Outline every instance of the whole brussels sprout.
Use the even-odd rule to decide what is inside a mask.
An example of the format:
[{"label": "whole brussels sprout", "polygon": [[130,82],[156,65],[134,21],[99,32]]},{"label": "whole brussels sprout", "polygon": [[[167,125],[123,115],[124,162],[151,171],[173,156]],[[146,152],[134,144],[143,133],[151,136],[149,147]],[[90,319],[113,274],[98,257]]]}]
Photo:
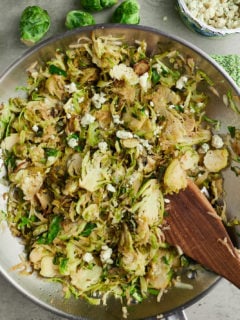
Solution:
[{"label": "whole brussels sprout", "polygon": [[27,6],[22,13],[20,20],[19,27],[20,27],[21,41],[27,45],[32,45],[41,40],[44,35],[46,34],[49,29],[50,25],[50,17],[47,11],[38,6]]},{"label": "whole brussels sprout", "polygon": [[67,13],[65,24],[68,29],[72,29],[77,28],[83,26],[91,25],[95,24],[95,20],[93,16],[90,13],[78,10],[72,10]]},{"label": "whole brussels sprout", "polygon": [[81,3],[82,7],[86,10],[91,11],[100,11],[107,8],[112,6],[116,4],[117,4],[118,0],[82,0]]},{"label": "whole brussels sprout", "polygon": [[139,24],[140,20],[140,7],[139,3],[135,0],[125,0],[127,1],[123,1],[116,9],[113,14],[112,18],[112,22],[116,23],[129,24]]}]

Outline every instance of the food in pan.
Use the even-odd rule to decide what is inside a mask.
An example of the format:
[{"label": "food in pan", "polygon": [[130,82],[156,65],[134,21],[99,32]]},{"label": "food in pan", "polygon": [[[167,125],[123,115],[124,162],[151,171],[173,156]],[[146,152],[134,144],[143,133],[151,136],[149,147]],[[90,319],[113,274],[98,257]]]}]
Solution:
[{"label": "food in pan", "polygon": [[[184,286],[181,280],[181,271],[188,263],[180,248],[175,248],[166,243],[164,235],[164,224],[166,195],[186,187],[188,178],[192,179],[207,196],[220,216],[224,216],[223,183],[221,171],[228,165],[230,154],[223,138],[216,131],[221,123],[205,115],[209,97],[201,89],[204,82],[210,87],[214,85],[211,79],[197,66],[192,58],[176,50],[162,50],[160,42],[158,53],[149,56],[146,41],[135,41],[134,45],[129,45],[123,37],[105,36],[97,37],[94,31],[91,38],[83,37],[64,50],[58,49],[54,57],[44,64],[36,62],[28,68],[27,85],[21,90],[25,93],[17,95],[1,105],[1,122],[0,133],[2,154],[7,171],[9,186],[7,220],[12,233],[23,241],[26,249],[26,268],[30,267],[41,276],[62,283],[65,296],[83,297],[93,304],[105,303],[109,294],[121,299],[123,303],[140,302],[151,294],[156,294],[159,300],[165,290],[173,286]],[[237,129],[232,128],[232,152],[237,152]],[[225,98],[234,109],[231,96],[228,92]]]}]

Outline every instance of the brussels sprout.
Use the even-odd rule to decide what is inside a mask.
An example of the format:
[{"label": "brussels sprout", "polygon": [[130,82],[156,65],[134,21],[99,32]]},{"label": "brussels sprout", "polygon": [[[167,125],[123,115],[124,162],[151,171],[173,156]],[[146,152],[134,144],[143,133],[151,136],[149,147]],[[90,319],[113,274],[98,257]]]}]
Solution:
[{"label": "brussels sprout", "polygon": [[116,4],[117,4],[118,0],[82,0],[81,3],[82,7],[86,10],[91,11],[100,11],[104,9],[108,8]]},{"label": "brussels sprout", "polygon": [[49,15],[47,11],[38,6],[27,6],[22,13],[20,20],[20,25],[21,41],[27,45],[32,45],[39,41],[46,34],[49,29],[50,25],[50,19]]},{"label": "brussels sprout", "polygon": [[140,20],[140,6],[136,0],[125,0],[127,1],[123,1],[116,9],[113,14],[112,18],[112,22],[116,23],[129,24],[139,24]]},{"label": "brussels sprout", "polygon": [[72,29],[77,28],[83,26],[91,25],[95,24],[95,22],[94,18],[90,13],[78,10],[73,10],[69,12],[68,11],[66,18],[65,24],[68,29]]}]

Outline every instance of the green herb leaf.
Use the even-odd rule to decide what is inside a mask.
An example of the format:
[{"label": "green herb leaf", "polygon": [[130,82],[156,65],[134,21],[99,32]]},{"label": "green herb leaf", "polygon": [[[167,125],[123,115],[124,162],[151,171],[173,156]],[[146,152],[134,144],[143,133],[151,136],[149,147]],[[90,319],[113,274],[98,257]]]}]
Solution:
[{"label": "green herb leaf", "polygon": [[97,225],[96,223],[88,222],[85,227],[83,231],[82,231],[80,235],[84,237],[88,237],[91,233],[93,230],[94,229],[98,226]]},{"label": "green herb leaf", "polygon": [[228,126],[228,130],[230,134],[231,138],[234,138],[236,133],[236,128],[233,126]]},{"label": "green herb leaf", "polygon": [[50,74],[55,74],[60,75],[65,77],[67,76],[67,72],[64,70],[52,64],[49,66],[49,70]]},{"label": "green herb leaf", "polygon": [[174,108],[175,110],[181,113],[184,113],[184,108],[183,107],[179,105],[175,105]]},{"label": "green herb leaf", "polygon": [[61,228],[61,224],[62,218],[61,216],[54,216],[51,221],[49,227],[48,232],[44,234],[38,239],[38,243],[45,244],[51,244],[53,241],[57,236]]},{"label": "green herb leaf", "polygon": [[52,157],[50,156],[55,157],[58,155],[58,150],[53,148],[46,148],[44,149],[45,153],[46,158],[47,157]]},{"label": "green herb leaf", "polygon": [[155,85],[159,82],[160,78],[160,76],[156,69],[154,69],[156,68],[152,69],[152,74],[151,79],[154,85]]}]

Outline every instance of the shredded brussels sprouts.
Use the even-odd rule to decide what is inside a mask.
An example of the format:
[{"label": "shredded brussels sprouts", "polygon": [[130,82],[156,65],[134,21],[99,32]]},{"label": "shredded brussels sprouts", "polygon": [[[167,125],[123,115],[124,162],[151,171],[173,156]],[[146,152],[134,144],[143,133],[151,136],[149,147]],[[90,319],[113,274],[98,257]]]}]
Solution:
[{"label": "shredded brussels sprouts", "polygon": [[221,171],[228,163],[228,152],[224,142],[219,145],[212,145],[212,123],[203,119],[209,97],[199,89],[208,77],[197,67],[192,59],[175,50],[163,52],[160,45],[158,54],[148,56],[146,43],[137,41],[134,45],[128,45],[124,39],[111,36],[96,37],[94,32],[91,38],[81,38],[64,51],[58,49],[55,56],[44,65],[34,64],[28,68],[27,97],[12,97],[1,108],[1,133],[3,156],[10,186],[7,215],[7,219],[13,234],[24,239],[28,258],[34,270],[44,277],[56,279],[62,283],[66,294],[86,298],[89,302],[97,304],[110,293],[122,299],[123,303],[139,302],[153,293],[160,296],[163,291],[175,285],[186,261],[178,250],[166,243],[164,235],[165,199],[166,194],[176,192],[185,187],[187,179],[191,179],[207,192],[220,215],[225,206],[218,205],[223,193]]}]

